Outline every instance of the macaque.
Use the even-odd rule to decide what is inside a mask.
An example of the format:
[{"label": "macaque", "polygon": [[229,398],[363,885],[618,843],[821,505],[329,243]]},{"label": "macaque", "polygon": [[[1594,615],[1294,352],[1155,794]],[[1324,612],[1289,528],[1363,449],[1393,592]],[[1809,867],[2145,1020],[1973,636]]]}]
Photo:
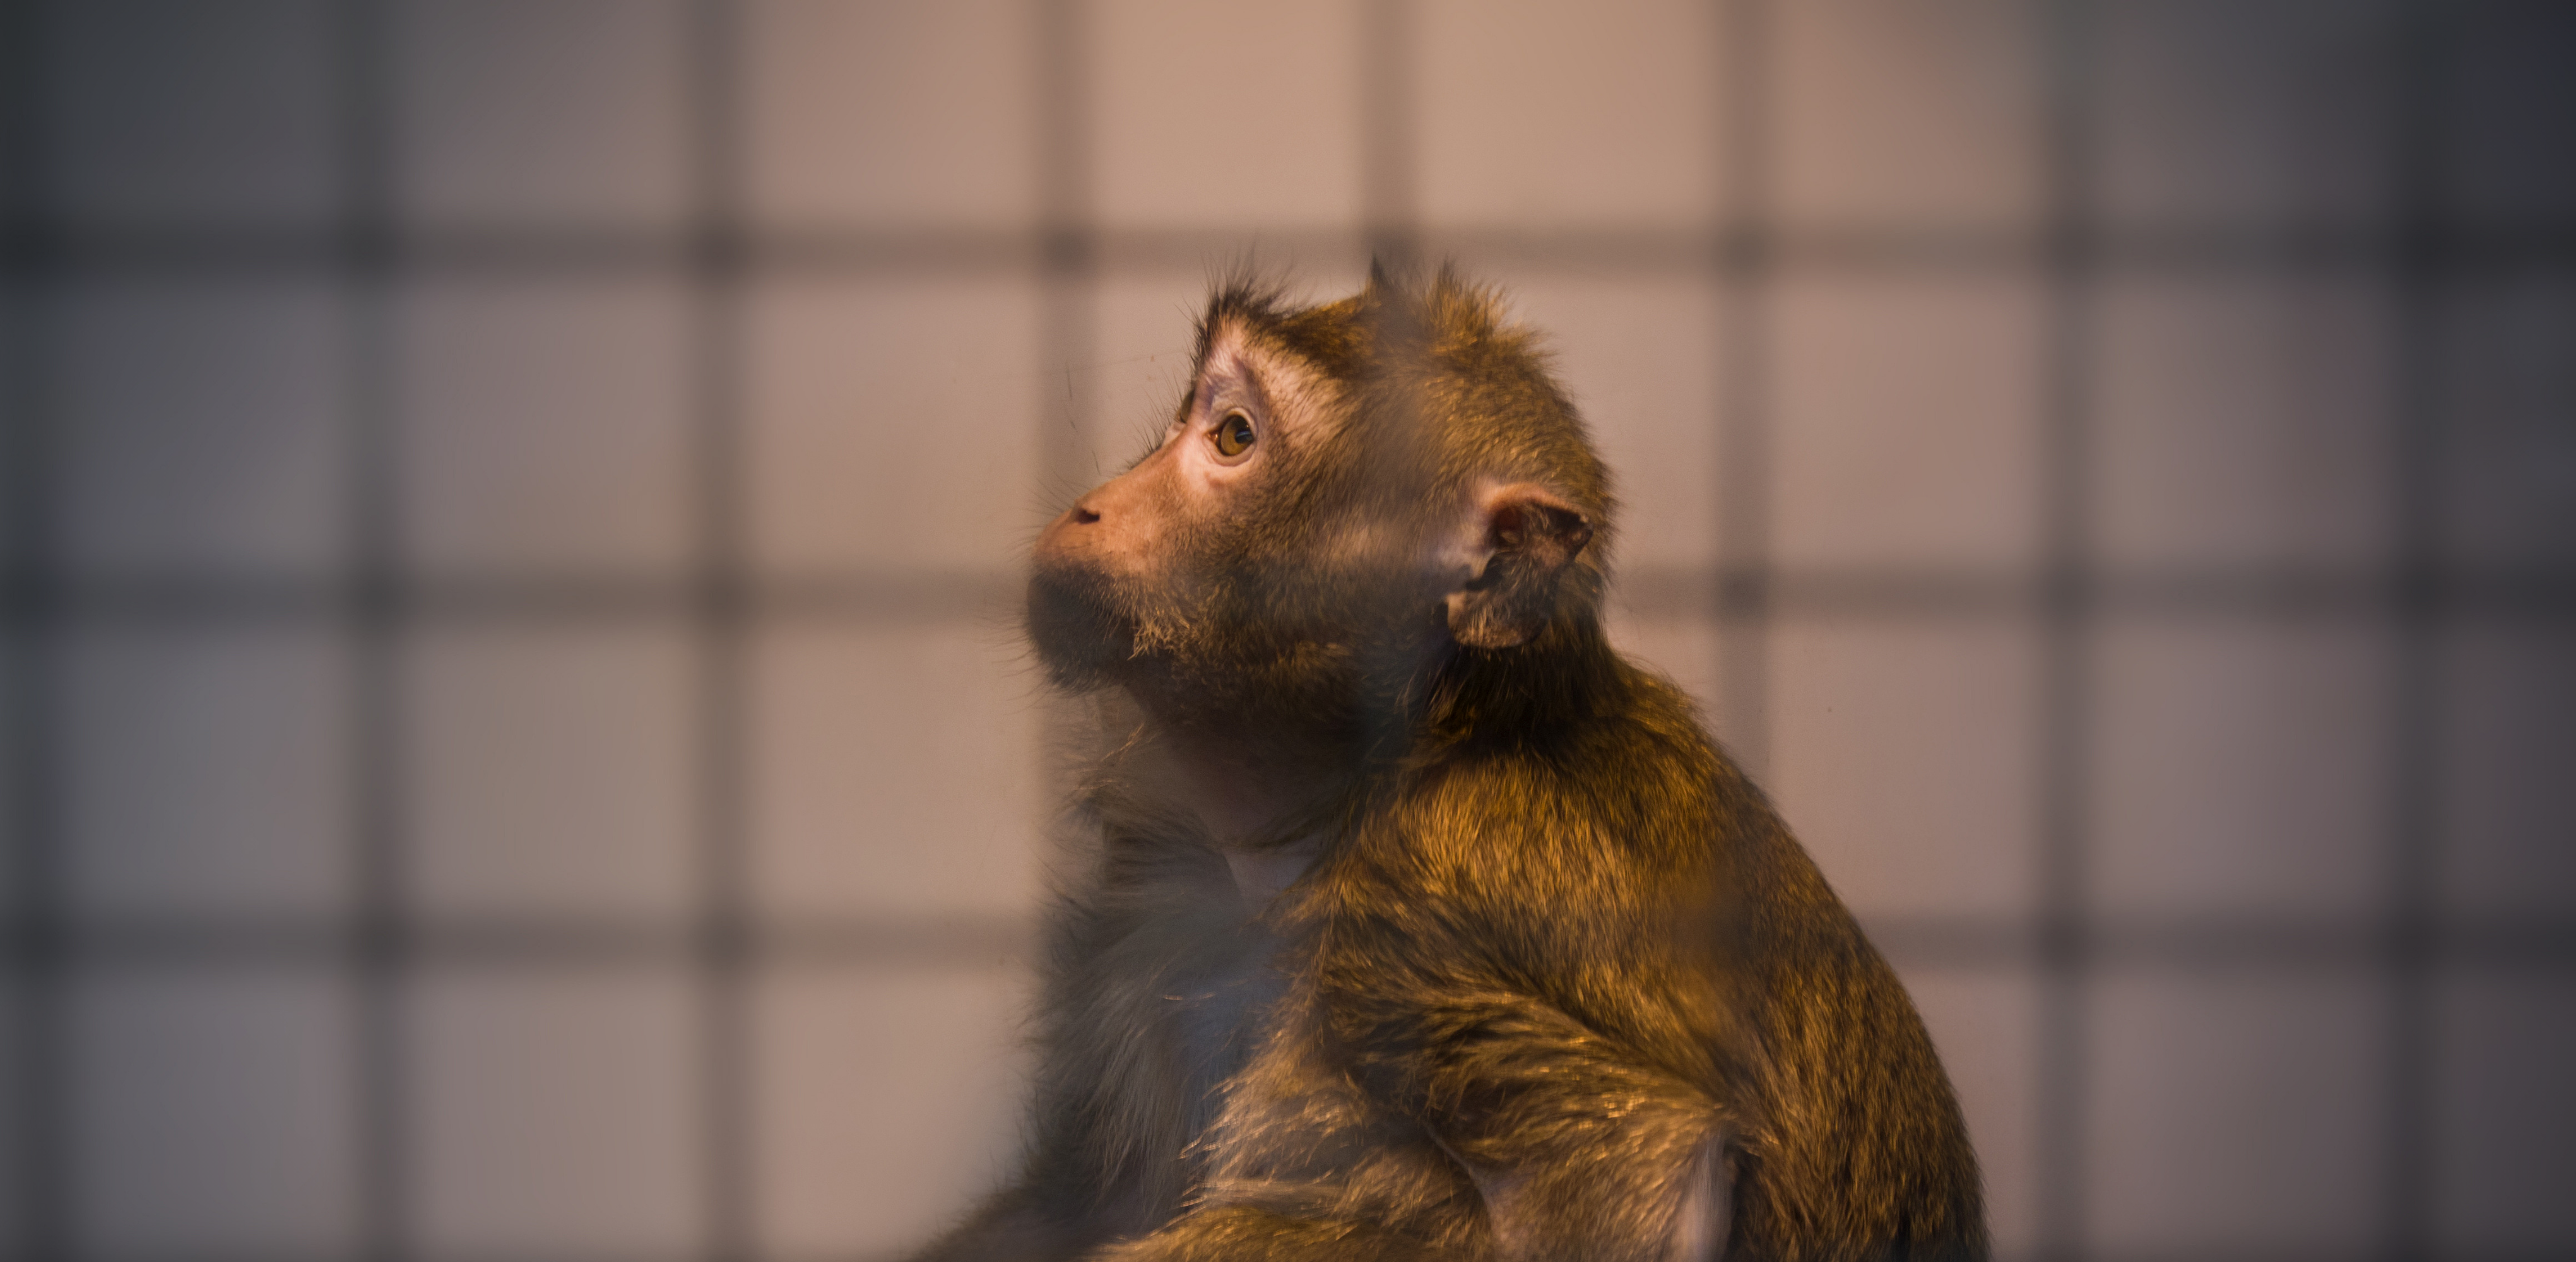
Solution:
[{"label": "macaque", "polygon": [[1054,908],[1027,1151],[1013,1180],[923,1255],[926,1260],[1525,1259],[1536,1261],[1983,1259],[1988,1252],[1976,1162],[1950,1085],[1910,999],[1761,792],[1715,747],[1684,694],[1607,643],[1600,618],[1616,511],[1607,472],[1530,332],[1503,319],[1496,296],[1444,272],[1424,283],[1374,274],[1357,296],[1303,308],[1251,280],[1221,284],[1199,321],[1192,382],[1151,451],[1050,523],[1036,542],[1026,628],[1052,683],[1086,700],[1101,726],[1073,811],[1086,870]]}]

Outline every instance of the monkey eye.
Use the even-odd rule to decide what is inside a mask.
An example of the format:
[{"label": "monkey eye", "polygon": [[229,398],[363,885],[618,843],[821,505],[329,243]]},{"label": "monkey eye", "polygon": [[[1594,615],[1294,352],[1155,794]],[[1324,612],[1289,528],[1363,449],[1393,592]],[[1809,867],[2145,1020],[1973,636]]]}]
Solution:
[{"label": "monkey eye", "polygon": [[1251,420],[1245,412],[1238,409],[1230,411],[1220,420],[1214,432],[1214,442],[1219,455],[1228,458],[1240,456],[1256,442],[1257,435]]}]

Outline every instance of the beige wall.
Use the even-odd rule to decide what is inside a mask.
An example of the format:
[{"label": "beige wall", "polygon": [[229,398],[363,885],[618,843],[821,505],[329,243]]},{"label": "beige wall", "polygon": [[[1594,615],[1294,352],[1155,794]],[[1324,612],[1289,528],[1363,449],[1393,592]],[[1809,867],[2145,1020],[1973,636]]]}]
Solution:
[{"label": "beige wall", "polygon": [[926,1237],[1002,1168],[1013,1133],[1026,930],[1043,886],[1049,708],[1010,627],[1020,549],[1054,507],[1128,457],[1176,393],[1206,277],[1249,256],[1323,297],[1356,285],[1372,249],[1458,260],[1547,332],[1627,500],[1616,634],[1693,691],[1905,973],[1966,1101],[2008,1253],[2103,1257],[2549,1256],[2576,1248],[2574,1060],[2576,584],[2575,22],[2552,4],[1896,0],[1163,4],[1124,0],[446,0],[352,4],[88,0],[10,8],[7,205],[25,232],[0,285],[8,599],[0,777],[16,961],[0,1058],[0,1210],[25,1256],[884,1257]]}]

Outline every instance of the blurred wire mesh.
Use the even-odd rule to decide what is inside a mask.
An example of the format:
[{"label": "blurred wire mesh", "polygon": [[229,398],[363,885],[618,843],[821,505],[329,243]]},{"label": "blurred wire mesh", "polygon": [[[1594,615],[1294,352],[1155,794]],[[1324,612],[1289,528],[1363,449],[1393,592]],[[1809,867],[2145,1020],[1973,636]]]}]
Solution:
[{"label": "blurred wire mesh", "polygon": [[1694,690],[1908,978],[1967,1102],[2005,1252],[2020,1259],[2576,1257],[2576,68],[2576,7],[2463,0],[1624,0],[1620,3],[702,0],[14,0],[3,8],[1,822],[8,844],[0,1237],[22,1258],[879,1259],[924,1238],[998,1170],[1013,1138],[1023,946],[1042,878],[1049,712],[1010,632],[1017,557],[1048,509],[1127,458],[1182,383],[1190,313],[1210,271],[1250,254],[1325,297],[1356,285],[1369,258],[1460,261],[1549,332],[1628,501],[1617,634]]}]

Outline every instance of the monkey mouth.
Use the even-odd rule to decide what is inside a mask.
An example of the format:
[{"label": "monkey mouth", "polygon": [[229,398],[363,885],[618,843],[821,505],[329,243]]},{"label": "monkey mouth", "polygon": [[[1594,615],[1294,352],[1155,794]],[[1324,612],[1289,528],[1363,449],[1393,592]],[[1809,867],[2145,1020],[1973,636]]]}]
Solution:
[{"label": "monkey mouth", "polygon": [[1027,589],[1024,625],[1030,641],[1055,684],[1073,689],[1095,687],[1116,681],[1120,666],[1136,656],[1141,621],[1121,598],[1112,579],[1087,566],[1042,562],[1032,570]]},{"label": "monkey mouth", "polygon": [[1309,694],[1340,691],[1340,665],[1349,655],[1329,628],[1316,626],[1267,607],[1247,607],[1226,597],[1226,583],[1181,578],[1149,586],[1081,563],[1042,559],[1032,570],[1027,589],[1024,629],[1052,684],[1075,692],[1120,686],[1173,712],[1211,707],[1243,709],[1284,701],[1290,708],[1316,714],[1331,708]]}]

